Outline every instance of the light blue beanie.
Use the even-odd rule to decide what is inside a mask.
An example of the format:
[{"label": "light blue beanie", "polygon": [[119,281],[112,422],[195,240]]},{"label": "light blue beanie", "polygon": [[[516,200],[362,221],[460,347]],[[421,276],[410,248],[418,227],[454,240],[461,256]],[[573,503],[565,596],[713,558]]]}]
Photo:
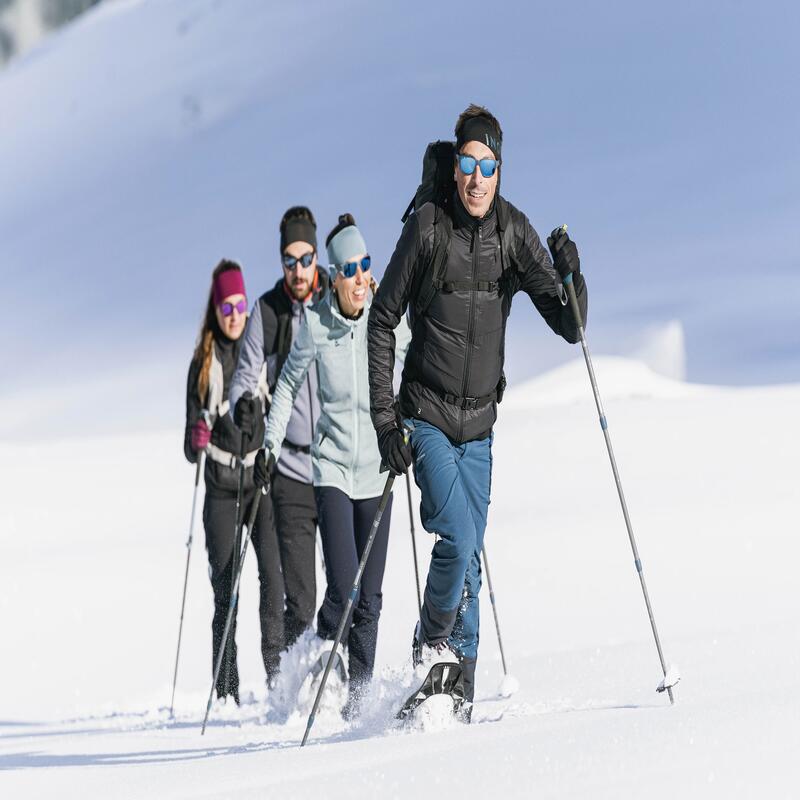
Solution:
[{"label": "light blue beanie", "polygon": [[352,260],[360,254],[368,253],[367,247],[363,237],[355,225],[349,225],[337,233],[331,240],[327,246],[328,261],[330,265],[341,265]]}]

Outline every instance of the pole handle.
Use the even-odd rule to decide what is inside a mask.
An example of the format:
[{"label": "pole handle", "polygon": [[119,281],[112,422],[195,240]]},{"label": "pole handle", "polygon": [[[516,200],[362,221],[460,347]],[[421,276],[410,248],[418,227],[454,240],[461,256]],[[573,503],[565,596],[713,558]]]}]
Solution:
[{"label": "pole handle", "polygon": [[578,302],[573,279],[572,272],[564,279],[563,283],[566,289],[568,296],[572,312],[578,327],[582,329],[584,328],[582,316]]}]

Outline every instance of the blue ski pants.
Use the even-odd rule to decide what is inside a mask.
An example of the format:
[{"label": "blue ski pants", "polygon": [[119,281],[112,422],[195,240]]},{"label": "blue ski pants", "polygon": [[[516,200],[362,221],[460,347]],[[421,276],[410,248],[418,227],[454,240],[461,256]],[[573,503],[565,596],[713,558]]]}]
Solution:
[{"label": "blue ski pants", "polygon": [[410,432],[415,480],[421,492],[420,516],[423,528],[438,537],[433,547],[424,596],[421,620],[423,639],[432,645],[445,639],[461,658],[474,662],[477,657],[479,634],[479,592],[481,584],[481,554],[490,500],[492,460],[492,437],[459,445],[453,444],[445,434],[434,425],[417,419],[409,418],[404,421]]}]

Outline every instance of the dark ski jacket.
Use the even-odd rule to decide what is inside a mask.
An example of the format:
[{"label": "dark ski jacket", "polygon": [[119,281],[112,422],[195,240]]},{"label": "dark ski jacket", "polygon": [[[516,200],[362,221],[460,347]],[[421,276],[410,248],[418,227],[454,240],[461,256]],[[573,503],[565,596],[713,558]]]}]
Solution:
[{"label": "dark ski jacket", "polygon": [[[263,365],[267,363],[267,379],[270,391],[274,390],[301,323],[306,305],[291,298],[281,277],[274,287],[263,294],[254,305],[243,338],[243,344],[236,371],[232,380],[230,401],[232,409],[246,390],[254,393]],[[313,476],[310,448],[314,438],[314,432],[320,412],[319,406],[317,372],[313,370],[309,372],[296,398],[286,432],[286,437],[277,466],[278,471],[291,479],[310,484]],[[307,304],[310,306],[320,301],[328,292],[329,280],[322,270],[318,268],[316,285]]]},{"label": "dark ski jacket", "polygon": [[[503,375],[505,330],[513,296],[520,290],[526,292],[550,328],[569,342],[578,342],[579,334],[571,309],[562,302],[559,279],[549,254],[525,215],[499,196],[489,213],[480,220],[469,215],[456,194],[444,213],[450,214],[452,229],[444,280],[457,285],[437,291],[424,314],[413,315],[421,270],[430,268],[436,206],[428,202],[408,218],[380,285],[369,319],[369,364],[371,416],[377,432],[397,423],[393,389],[394,331],[408,308],[413,338],[405,362],[399,396],[399,413],[433,423],[457,444],[484,438],[491,434],[505,382]],[[506,202],[514,232],[514,260],[502,258],[495,206]],[[584,278],[579,274],[574,280],[581,313],[586,320],[587,294]],[[482,282],[495,288],[479,291],[456,284]]]},{"label": "dark ski jacket", "polygon": [[[184,453],[190,463],[197,463],[199,454],[191,448],[191,428],[200,418],[204,406],[200,401],[197,388],[201,365],[200,361],[193,358],[188,371],[186,402],[186,418],[184,440]],[[235,341],[228,339],[218,328],[214,334],[214,342],[215,354],[222,367],[223,379],[222,400],[227,402],[231,380],[236,366],[243,337]],[[207,491],[229,493],[238,491],[238,468],[207,458],[205,464],[204,475]],[[241,454],[241,434],[229,413],[221,413],[216,418],[213,424],[210,443],[221,450],[231,454]],[[250,465],[245,471],[245,489],[249,490],[253,488],[253,469]],[[263,438],[263,425],[259,434]]]}]

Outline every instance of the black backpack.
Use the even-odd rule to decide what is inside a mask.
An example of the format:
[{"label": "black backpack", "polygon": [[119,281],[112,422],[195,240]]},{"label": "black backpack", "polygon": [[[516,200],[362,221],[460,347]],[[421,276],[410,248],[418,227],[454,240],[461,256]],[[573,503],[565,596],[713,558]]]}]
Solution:
[{"label": "black backpack", "polygon": [[[452,229],[452,220],[447,210],[456,188],[454,178],[455,142],[439,140],[428,144],[423,159],[422,179],[401,220],[404,224],[411,214],[417,211],[427,202],[434,203],[434,239],[431,258],[427,264],[421,266],[412,289],[413,319],[417,320],[424,314],[437,293],[461,290],[474,291],[496,291],[501,287],[501,282],[475,281],[444,281]],[[508,204],[498,193],[496,200],[496,217],[501,249],[501,267],[504,273],[511,266],[516,264],[513,223]]]}]

